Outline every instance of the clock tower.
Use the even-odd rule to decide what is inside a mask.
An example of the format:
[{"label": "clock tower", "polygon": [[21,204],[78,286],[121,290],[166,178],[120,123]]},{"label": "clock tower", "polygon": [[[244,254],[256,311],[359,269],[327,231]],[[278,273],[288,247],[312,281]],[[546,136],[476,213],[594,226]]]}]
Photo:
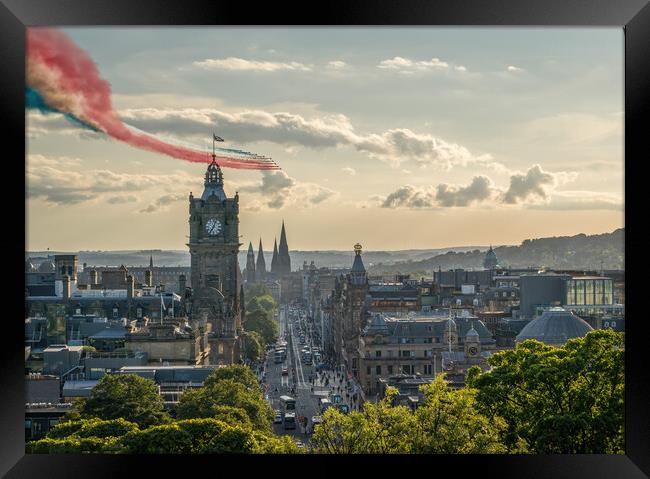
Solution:
[{"label": "clock tower", "polygon": [[190,194],[189,201],[189,222],[190,232],[188,245],[191,257],[191,279],[192,285],[191,318],[207,330],[210,344],[210,364],[231,364],[239,361],[239,335],[241,331],[241,272],[238,265],[239,239],[238,228],[239,198],[237,193],[232,199],[227,197],[223,188],[223,175],[213,153],[213,159],[206,171],[203,192],[199,199]]}]

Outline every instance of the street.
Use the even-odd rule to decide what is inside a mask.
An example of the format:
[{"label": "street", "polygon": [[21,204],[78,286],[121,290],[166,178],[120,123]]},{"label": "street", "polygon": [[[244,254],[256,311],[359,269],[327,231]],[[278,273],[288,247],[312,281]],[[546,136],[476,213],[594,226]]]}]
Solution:
[{"label": "street", "polygon": [[[287,343],[287,359],[279,364],[274,363],[274,349],[267,351],[265,364],[266,380],[263,384],[266,393],[265,397],[275,410],[281,410],[280,396],[287,395],[296,399],[296,430],[285,430],[283,424],[273,424],[274,433],[283,435],[288,434],[308,445],[310,436],[305,432],[305,428],[299,419],[305,416],[308,420],[307,431],[312,431],[312,416],[321,416],[319,404],[320,398],[330,398],[334,394],[341,394],[344,404],[351,405],[346,399],[345,382],[342,375],[338,377],[331,371],[321,373],[319,380],[315,365],[308,365],[303,362],[300,351],[303,346],[310,346],[312,339],[305,333],[305,345],[300,344],[300,314],[304,318],[304,311],[295,309],[291,319],[286,306],[281,306],[278,315],[280,340],[284,339]],[[283,376],[281,370],[288,367],[288,375]]]}]

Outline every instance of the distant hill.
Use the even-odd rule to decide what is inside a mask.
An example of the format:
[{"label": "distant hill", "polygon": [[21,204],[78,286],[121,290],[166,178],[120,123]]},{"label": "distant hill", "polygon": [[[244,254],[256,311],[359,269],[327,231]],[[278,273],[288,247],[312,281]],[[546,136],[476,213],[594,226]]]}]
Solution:
[{"label": "distant hill", "polygon": [[[518,267],[539,266],[568,269],[600,269],[601,265],[605,269],[623,269],[624,228],[610,233],[588,236],[584,234],[526,240],[520,246],[501,246],[494,248],[502,266]],[[448,269],[452,268],[481,269],[487,246],[463,246],[433,249],[386,251],[363,251],[363,263],[371,274],[415,273],[429,276],[434,268]],[[77,252],[45,251],[27,253],[33,263],[38,264],[49,255],[60,254],[78,254],[80,267],[85,263],[96,266],[147,266],[151,255],[156,266],[190,266],[190,256],[188,250],[115,250],[111,251],[81,251]],[[314,261],[317,267],[348,268],[352,266],[354,251],[327,250],[313,251],[290,251],[293,270],[300,269],[304,261]],[[239,252],[240,268],[246,268],[246,249]],[[267,268],[271,265],[272,251],[264,251]]]},{"label": "distant hill", "polygon": [[[525,240],[518,246],[502,246],[494,248],[501,266],[516,268],[531,267],[545,267],[559,269],[593,270],[606,269],[624,269],[624,227],[609,233],[593,235],[580,234],[572,236],[551,237]],[[457,268],[470,269],[482,269],[486,249],[475,249],[470,251],[451,251],[418,261],[404,261],[391,264],[375,264],[367,270],[372,274],[407,273],[430,276],[432,270],[440,268],[444,270]]]},{"label": "distant hill", "polygon": [[[31,258],[33,263],[38,264],[49,255],[62,254],[77,254],[80,267],[85,263],[95,266],[119,266],[123,264],[127,266],[145,266],[149,264],[149,259],[151,254],[155,266],[190,266],[190,256],[188,250],[114,250],[112,251],[33,251],[26,254]],[[479,248],[487,248],[484,246],[464,246],[444,248],[415,250],[383,251],[364,251],[364,263],[368,267],[376,263],[389,264],[408,260],[419,261],[451,250],[458,251],[468,251]],[[310,262],[314,261],[317,267],[348,268],[352,265],[354,254],[351,248],[349,251],[327,250],[302,251],[296,250],[290,252],[293,270],[301,268],[304,261]],[[243,248],[239,254],[240,268],[245,268],[247,251]],[[267,268],[271,267],[272,251],[264,251]]]}]

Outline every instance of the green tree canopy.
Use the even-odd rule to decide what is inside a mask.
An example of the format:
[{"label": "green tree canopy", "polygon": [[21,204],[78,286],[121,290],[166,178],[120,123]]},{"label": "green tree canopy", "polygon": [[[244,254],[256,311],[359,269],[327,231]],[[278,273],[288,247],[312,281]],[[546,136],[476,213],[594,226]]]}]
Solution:
[{"label": "green tree canopy", "polygon": [[323,423],[316,428],[312,440],[315,452],[353,454],[374,453],[379,454],[398,453],[502,453],[507,451],[501,442],[499,432],[506,426],[501,419],[490,419],[480,414],[475,407],[474,391],[469,389],[461,390],[450,389],[440,374],[432,383],[421,388],[424,394],[424,403],[413,412],[409,407],[392,405],[397,392],[394,388],[388,388],[386,396],[377,404],[366,403],[362,412],[355,412],[345,415],[331,407],[323,416]]},{"label": "green tree canopy", "polygon": [[[80,418],[97,418],[107,420],[123,418],[127,421],[135,423],[142,427],[168,422],[170,418],[164,407],[164,403],[158,392],[158,388],[154,382],[136,375],[128,374],[109,374],[102,377],[92,391],[90,397],[78,404],[77,409]],[[69,417],[75,417],[73,412]]]},{"label": "green tree canopy", "polygon": [[475,371],[468,375],[468,384],[478,389],[478,405],[483,412],[492,417],[501,416],[508,425],[503,435],[504,442],[510,447],[522,440],[536,453],[596,453],[607,454],[624,453],[624,334],[610,330],[595,330],[580,338],[569,340],[563,347],[553,347],[534,340],[528,340],[518,345],[515,350],[496,353],[489,358],[492,371],[481,374]]},{"label": "green tree canopy", "polygon": [[204,387],[210,387],[223,380],[231,379],[239,383],[252,390],[260,391],[258,381],[256,376],[248,366],[235,364],[233,365],[217,368],[208,376],[204,382]]},{"label": "green tree canopy", "polygon": [[247,310],[245,319],[244,326],[247,331],[253,331],[258,333],[264,342],[264,347],[268,344],[272,343],[277,339],[279,332],[279,328],[278,324],[274,319],[273,314],[269,314],[261,309],[256,309],[254,310]]},{"label": "green tree canopy", "polygon": [[269,432],[271,428],[271,422],[274,416],[274,412],[270,406],[264,399],[258,387],[251,389],[233,379],[222,379],[204,387],[185,392],[181,397],[177,406],[177,415],[184,418],[195,417],[218,417],[221,411],[219,406],[228,406],[241,409],[245,412],[253,426],[264,432]]},{"label": "green tree canopy", "polygon": [[255,331],[245,331],[243,334],[243,341],[244,357],[250,361],[257,362],[261,360],[264,356],[264,346],[265,342],[261,335]]},{"label": "green tree canopy", "polygon": [[48,432],[47,437],[54,439],[61,439],[66,437],[75,436],[80,438],[89,437],[103,438],[114,437],[119,437],[138,429],[138,425],[121,418],[109,420],[103,420],[95,418],[84,420],[61,422]]}]

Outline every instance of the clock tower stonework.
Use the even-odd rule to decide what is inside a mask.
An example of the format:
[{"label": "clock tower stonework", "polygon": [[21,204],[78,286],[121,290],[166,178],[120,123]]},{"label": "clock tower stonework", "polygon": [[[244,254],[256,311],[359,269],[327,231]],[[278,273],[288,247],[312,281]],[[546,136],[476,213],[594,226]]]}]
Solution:
[{"label": "clock tower stonework", "polygon": [[189,222],[190,232],[188,245],[191,257],[191,269],[192,293],[190,301],[190,315],[194,323],[207,330],[210,349],[209,360],[210,364],[230,364],[238,362],[240,358],[239,338],[242,326],[241,272],[238,265],[239,239],[238,229],[239,197],[237,193],[232,199],[227,197],[223,188],[223,175],[214,158],[205,175],[204,190],[200,198],[194,197],[190,192],[189,203]]}]

